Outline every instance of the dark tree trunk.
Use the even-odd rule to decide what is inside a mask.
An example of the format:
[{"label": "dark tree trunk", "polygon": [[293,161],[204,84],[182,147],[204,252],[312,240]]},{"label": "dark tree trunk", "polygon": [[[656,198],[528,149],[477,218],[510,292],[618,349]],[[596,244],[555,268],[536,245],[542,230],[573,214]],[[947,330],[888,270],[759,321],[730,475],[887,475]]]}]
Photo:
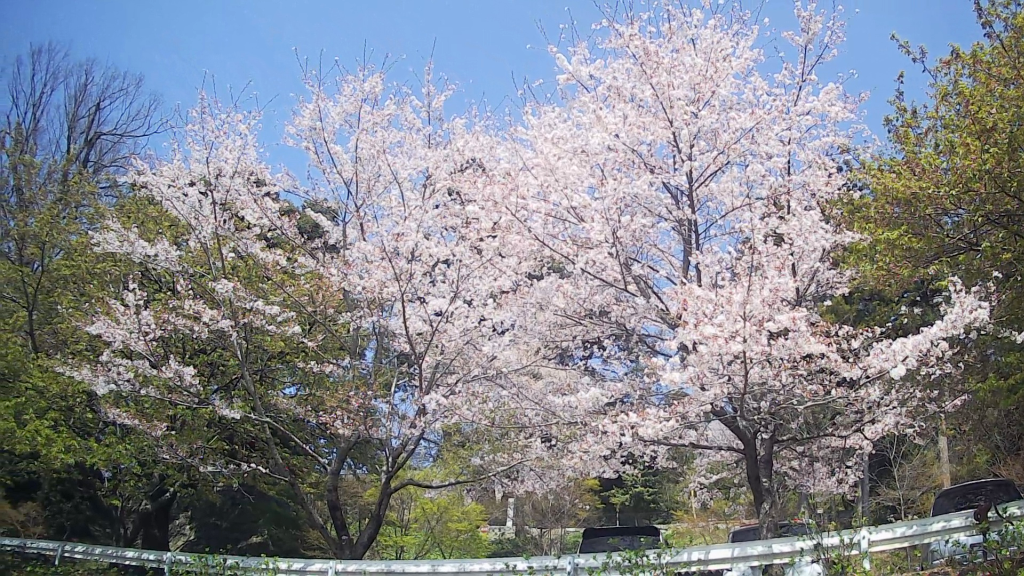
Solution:
[{"label": "dark tree trunk", "polygon": [[172,510],[178,496],[177,490],[159,483],[147,496],[147,500],[136,513],[132,527],[126,538],[126,544],[132,547],[138,540],[138,547],[148,550],[170,551],[170,527],[172,519]]},{"label": "dark tree trunk", "polygon": [[801,492],[798,497],[798,513],[805,517],[810,517],[810,509],[809,494]]},{"label": "dark tree trunk", "polygon": [[763,539],[771,538],[777,535],[781,513],[781,509],[778,491],[774,481],[774,459],[775,437],[774,433],[761,441],[760,447],[753,438],[750,444],[751,449],[745,456],[745,464],[747,468],[747,476],[753,497],[761,535]]},{"label": "dark tree trunk", "polygon": [[[769,538],[777,534],[781,511],[777,488],[774,481],[774,453],[777,439],[775,431],[764,437],[755,430],[751,430],[738,418],[736,413],[723,407],[713,407],[711,412],[736,438],[741,445],[747,485],[751,493],[760,528],[761,538]],[[739,403],[730,398],[730,403],[735,406]]]},{"label": "dark tree trunk", "polygon": [[870,460],[870,453],[865,453],[862,459],[862,473],[858,483],[859,494],[858,497],[858,513],[862,520],[866,522],[870,514],[870,470],[869,466]]},{"label": "dark tree trunk", "polygon": [[148,512],[143,521],[140,540],[141,548],[151,550],[170,551],[169,535],[172,518],[172,509],[177,497],[177,492],[173,489],[161,488],[159,496],[150,499]]}]

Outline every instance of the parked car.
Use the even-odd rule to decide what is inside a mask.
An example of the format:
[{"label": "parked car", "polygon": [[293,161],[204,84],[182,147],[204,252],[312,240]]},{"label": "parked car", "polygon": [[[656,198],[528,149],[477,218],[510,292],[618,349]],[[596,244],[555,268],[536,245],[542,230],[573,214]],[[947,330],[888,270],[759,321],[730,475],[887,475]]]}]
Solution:
[{"label": "parked car", "polygon": [[[933,517],[976,509],[986,503],[996,506],[1023,499],[1020,489],[1010,480],[997,478],[962,483],[942,490],[936,497],[931,509],[931,516]],[[931,543],[923,550],[923,561],[925,568],[952,558],[967,561],[973,560],[972,556],[984,554],[984,537],[979,535]]]},{"label": "parked car", "polygon": [[[814,561],[800,560],[785,568],[785,576],[823,576],[824,571],[820,564]],[[761,541],[759,525],[753,524],[736,528],[729,532],[728,542],[732,543]],[[789,537],[808,536],[812,534],[811,527],[801,522],[779,522],[779,538]],[[739,569],[726,571],[724,576],[762,576],[765,567],[747,567]]]},{"label": "parked car", "polygon": [[[664,544],[660,529],[654,526],[625,527],[617,526],[615,527],[604,527],[588,528],[584,530],[578,552],[582,554],[587,553],[616,552],[628,550],[651,550],[660,548]],[[672,576],[723,576],[723,570],[713,571],[685,571],[675,572]]]},{"label": "parked car", "polygon": [[617,552],[629,550],[649,550],[661,548],[663,540],[660,529],[655,526],[639,526],[633,527],[621,526],[613,527],[593,527],[584,529],[578,552],[579,554],[609,552]]},{"label": "parked car", "polygon": [[[758,524],[753,524],[735,528],[729,532],[728,542],[732,543],[757,541],[760,540],[760,528]],[[810,535],[812,532],[809,526],[801,522],[779,522],[779,538],[785,537],[802,536]]]}]

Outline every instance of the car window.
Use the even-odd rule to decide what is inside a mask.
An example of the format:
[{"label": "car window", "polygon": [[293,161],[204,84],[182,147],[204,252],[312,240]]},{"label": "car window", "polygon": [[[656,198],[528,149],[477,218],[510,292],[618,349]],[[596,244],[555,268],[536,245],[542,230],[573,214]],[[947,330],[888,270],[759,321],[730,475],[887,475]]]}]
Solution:
[{"label": "car window", "polygon": [[1013,483],[1009,481],[998,480],[998,481],[972,483],[967,485],[957,486],[944,490],[937,496],[932,508],[932,515],[934,516],[976,509],[985,502],[998,505],[1022,499],[1021,493]]}]

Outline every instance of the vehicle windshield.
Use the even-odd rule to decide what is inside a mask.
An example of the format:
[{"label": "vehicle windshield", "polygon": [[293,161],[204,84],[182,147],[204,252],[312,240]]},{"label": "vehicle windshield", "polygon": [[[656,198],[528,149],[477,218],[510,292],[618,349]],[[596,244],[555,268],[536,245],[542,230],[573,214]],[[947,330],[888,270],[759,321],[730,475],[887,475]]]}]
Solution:
[{"label": "vehicle windshield", "polygon": [[[733,530],[729,536],[729,542],[733,543],[744,542],[748,542],[760,540],[759,527],[755,525],[740,528]],[[788,537],[801,536],[810,534],[810,530],[807,525],[800,523],[780,523],[779,528],[779,538]]]},{"label": "vehicle windshield", "polygon": [[976,509],[985,502],[989,502],[995,506],[1022,499],[1021,493],[1010,480],[991,480],[952,487],[940,492],[935,501],[932,508],[932,516],[940,515]]},{"label": "vehicle windshield", "polygon": [[656,549],[661,545],[660,531],[657,527],[651,526],[637,527],[589,528],[584,531],[580,546],[579,553],[617,552],[628,550],[647,550]]}]

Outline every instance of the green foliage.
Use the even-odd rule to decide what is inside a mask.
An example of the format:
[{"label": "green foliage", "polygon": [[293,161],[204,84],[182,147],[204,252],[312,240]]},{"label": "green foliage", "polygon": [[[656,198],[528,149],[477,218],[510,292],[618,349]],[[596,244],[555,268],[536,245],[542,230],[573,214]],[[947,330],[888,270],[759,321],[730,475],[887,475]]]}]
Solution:
[{"label": "green foliage", "polygon": [[126,567],[111,565],[104,563],[73,560],[63,560],[55,566],[53,558],[36,558],[5,552],[0,552],[0,573],[10,576],[128,576],[130,568]]},{"label": "green foliage", "polygon": [[588,569],[584,572],[589,576],[604,576],[610,574],[616,574],[624,576],[665,576],[681,573],[680,566],[669,566],[667,562],[671,556],[671,551],[666,545],[654,550],[627,550],[613,554],[609,553],[601,561],[600,567],[596,569]]},{"label": "green foliage", "polygon": [[309,542],[306,525],[295,511],[296,504],[291,501],[291,495],[285,487],[268,484],[259,485],[242,484],[235,486],[229,485],[199,490],[186,500],[191,537],[178,548],[182,552],[227,554],[244,556],[304,557],[316,551],[306,551]]},{"label": "green foliage", "polygon": [[525,532],[510,538],[502,538],[494,540],[489,543],[490,549],[487,557],[494,558],[530,558],[538,555],[533,551],[539,548],[536,537]]},{"label": "green foliage", "polygon": [[[17,129],[0,141],[0,194],[3,206],[0,218],[0,435],[5,440],[0,459],[0,488],[17,509],[35,500],[43,508],[42,527],[34,525],[30,531],[56,537],[92,537],[116,544],[118,491],[140,483],[131,470],[150,453],[134,432],[110,425],[103,419],[91,390],[54,370],[58,356],[90,352],[80,327],[89,312],[88,301],[104,296],[117,281],[117,268],[91,251],[88,234],[108,212],[98,177],[76,168],[70,161],[36,156],[36,149],[26,135]],[[5,531],[22,534],[25,528],[12,520],[0,526]]]},{"label": "green foliage", "polygon": [[574,554],[578,551],[582,538],[582,530],[571,531],[559,529],[519,529],[514,537],[499,538],[489,541],[487,557],[496,558],[528,558],[540,556],[552,556],[559,557],[569,554]]},{"label": "green foliage", "polygon": [[984,538],[980,549],[971,551],[963,557],[950,558],[946,560],[945,564],[963,576],[1021,576],[1024,572],[1024,527],[1018,522],[1006,522],[997,529],[993,529],[987,520],[978,527]]},{"label": "green foliage", "polygon": [[[521,546],[523,552],[536,556],[558,555],[575,552],[578,548],[579,541],[569,537],[566,528],[581,528],[599,523],[599,515],[603,512],[599,494],[602,485],[597,479],[580,479],[566,484],[558,489],[516,495],[514,517],[516,526],[522,528],[516,542],[509,544]],[[506,515],[499,515],[498,519],[504,521]]]},{"label": "green foliage", "polygon": [[701,523],[678,523],[664,533],[664,539],[671,547],[678,548],[716,544],[727,543],[729,529],[726,525],[716,522],[705,522]]},{"label": "green foliage", "polygon": [[0,488],[12,514],[0,515],[0,530],[10,534],[80,539],[111,544],[128,544],[140,536],[154,546],[153,530],[140,530],[155,504],[164,506],[164,513],[184,489],[181,477],[156,458],[156,446],[141,434],[112,422],[100,405],[94,391],[57,371],[61,359],[94,356],[98,353],[82,328],[94,310],[92,303],[102,301],[120,287],[123,269],[117,261],[92,251],[90,235],[112,214],[124,194],[115,181],[126,160],[156,128],[156,100],[144,93],[140,77],[88,61],[72,62],[64,49],[49,45],[31,49],[27,57],[16,59],[6,78],[4,126],[0,126],[0,438]]},{"label": "green foliage", "polygon": [[[923,69],[929,84],[927,102],[908,101],[901,82],[892,100],[893,112],[884,120],[890,144],[883,155],[864,161],[858,186],[867,191],[859,199],[838,209],[837,214],[871,240],[854,247],[845,257],[865,272],[863,287],[853,295],[857,307],[865,294],[875,296],[874,310],[858,309],[863,316],[890,315],[904,306],[931,311],[928,295],[940,287],[935,280],[956,274],[968,285],[991,284],[998,331],[1024,331],[1024,210],[1024,95],[1024,17],[1020,0],[979,0],[974,7],[984,39],[966,48],[953,46],[947,55],[933,60],[924,47],[914,48],[905,40],[897,39],[900,48],[913,64]],[[952,436],[973,447],[983,447],[989,454],[984,462],[964,462],[971,467],[968,476],[1002,473],[1024,474],[1024,419],[1019,408],[1024,398],[1024,358],[1021,344],[1012,339],[981,336],[962,359],[966,381],[941,382],[950,400],[970,390],[974,398],[950,425]]]},{"label": "green foliage", "polygon": [[685,506],[686,494],[683,480],[675,469],[665,470],[634,470],[623,473],[620,477],[611,481],[601,481],[604,489],[599,495],[603,510],[602,523],[612,523],[618,525],[635,525],[671,522],[674,511]]},{"label": "green foliage", "polygon": [[273,559],[266,559],[254,565],[249,561],[243,565],[240,561],[223,557],[205,555],[185,558],[175,558],[169,569],[170,574],[196,576],[232,576],[236,575],[267,576],[276,576],[278,573]]},{"label": "green foliage", "polygon": [[566,553],[574,553],[579,550],[582,540],[582,531],[570,533],[563,535],[562,550]]},{"label": "green foliage", "polygon": [[33,452],[51,464],[65,465],[82,457],[100,458],[104,455],[96,440],[98,419],[80,408],[88,405],[88,390],[54,372],[52,361],[59,354],[79,349],[83,343],[79,326],[88,313],[87,302],[104,294],[117,272],[90,250],[88,233],[106,213],[96,181],[84,173],[67,173],[68,167],[48,165],[31,155],[31,144],[16,132],[11,137],[0,139],[0,219],[0,409],[0,433],[5,439],[5,449],[18,453]]},{"label": "green foliage", "polygon": [[455,489],[431,491],[415,488],[408,488],[396,494],[392,499],[385,522],[370,553],[374,558],[386,560],[450,559],[455,558],[482,558],[488,555],[490,544],[480,529],[487,523],[487,513],[482,505],[468,500],[465,492]]},{"label": "green foliage", "polygon": [[823,526],[812,523],[812,532],[806,538],[815,543],[812,559],[824,569],[825,574],[841,576],[868,576],[872,571],[864,567],[864,558],[857,553],[859,549],[859,540],[856,534],[839,538],[838,546],[826,549],[821,544],[824,536],[841,528],[833,523]]},{"label": "green foliage", "polygon": [[[7,576],[161,576],[167,573],[164,568],[145,568],[65,558],[55,564],[54,559],[50,557],[37,557],[0,552],[0,573]],[[190,576],[231,576],[235,575],[260,576],[274,576],[278,573],[273,559],[269,558],[255,563],[247,562],[244,567],[236,560],[214,556],[198,556],[186,558],[178,557],[172,561],[169,573],[173,575]]]},{"label": "green foliage", "polygon": [[651,501],[656,497],[657,491],[652,477],[638,472],[631,471],[625,473],[621,476],[622,484],[614,487],[606,493],[609,504],[615,509],[617,519],[623,507],[635,506],[641,503]]},{"label": "green foliage", "polygon": [[26,502],[18,504],[12,504],[5,498],[0,498],[0,536],[9,535],[16,535],[22,537],[37,538],[45,534],[45,527],[43,517],[43,510],[37,502]]},{"label": "green foliage", "polygon": [[917,443],[904,436],[889,436],[876,443],[876,451],[884,457],[884,463],[874,471],[871,479],[875,486],[872,501],[876,507],[883,507],[891,511],[891,517],[885,521],[897,521],[928,516],[934,496],[942,487],[939,457],[935,442]]}]

